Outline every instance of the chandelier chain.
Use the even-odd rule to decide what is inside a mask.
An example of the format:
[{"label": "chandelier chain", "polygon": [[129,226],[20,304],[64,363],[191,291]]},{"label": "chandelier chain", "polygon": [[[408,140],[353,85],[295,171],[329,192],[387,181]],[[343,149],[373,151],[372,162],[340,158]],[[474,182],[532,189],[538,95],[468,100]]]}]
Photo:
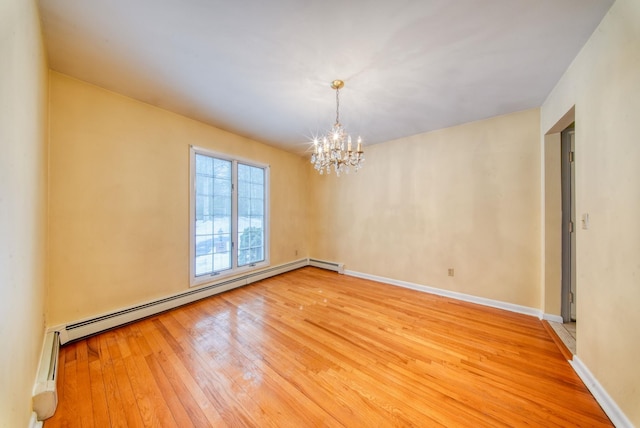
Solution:
[{"label": "chandelier chain", "polygon": [[337,88],[336,91],[336,124],[340,123],[339,122],[339,88]]}]

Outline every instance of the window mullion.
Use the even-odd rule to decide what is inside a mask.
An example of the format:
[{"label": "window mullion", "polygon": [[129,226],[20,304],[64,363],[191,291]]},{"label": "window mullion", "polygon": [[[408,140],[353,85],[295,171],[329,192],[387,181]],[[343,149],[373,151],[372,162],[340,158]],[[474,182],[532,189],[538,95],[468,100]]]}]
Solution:
[{"label": "window mullion", "polygon": [[238,244],[239,246],[238,237],[238,161],[234,160],[232,164],[232,224],[231,237],[232,243],[231,247],[232,255],[232,268],[235,270],[238,266]]}]

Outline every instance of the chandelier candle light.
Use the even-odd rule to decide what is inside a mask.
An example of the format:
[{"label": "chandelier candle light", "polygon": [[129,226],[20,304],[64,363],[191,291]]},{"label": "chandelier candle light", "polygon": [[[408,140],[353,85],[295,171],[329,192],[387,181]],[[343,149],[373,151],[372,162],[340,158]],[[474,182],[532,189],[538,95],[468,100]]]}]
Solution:
[{"label": "chandelier candle light", "polygon": [[323,136],[321,140],[317,137],[313,139],[314,151],[311,158],[311,162],[321,175],[325,173],[330,174],[332,164],[338,178],[343,171],[348,174],[352,166],[356,172],[361,168],[364,161],[364,153],[362,149],[362,139],[358,135],[356,149],[353,149],[351,136],[347,134],[339,120],[339,90],[344,87],[344,82],[340,80],[334,80],[331,84],[331,88],[336,91],[336,121],[328,135]]}]

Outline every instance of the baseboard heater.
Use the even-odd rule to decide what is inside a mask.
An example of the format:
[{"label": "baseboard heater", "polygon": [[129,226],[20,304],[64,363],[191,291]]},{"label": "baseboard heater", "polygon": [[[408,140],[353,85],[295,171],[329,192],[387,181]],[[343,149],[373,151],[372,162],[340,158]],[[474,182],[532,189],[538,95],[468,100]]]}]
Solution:
[{"label": "baseboard heater", "polygon": [[309,259],[309,265],[312,266],[321,268],[338,272],[340,274],[344,274],[344,264],[316,259]]},{"label": "baseboard heater", "polygon": [[309,265],[308,259],[302,259],[293,262],[269,268],[224,281],[194,289],[175,295],[121,310],[53,329],[61,332],[60,343],[64,344],[70,341],[79,339],[147,317],[235,288]]},{"label": "baseboard heater", "polygon": [[45,420],[53,415],[57,406],[58,401],[56,384],[57,382],[58,356],[60,345],[60,337],[59,332],[54,331],[46,333],[36,380],[33,392],[32,403],[33,410],[36,414],[39,421]]}]

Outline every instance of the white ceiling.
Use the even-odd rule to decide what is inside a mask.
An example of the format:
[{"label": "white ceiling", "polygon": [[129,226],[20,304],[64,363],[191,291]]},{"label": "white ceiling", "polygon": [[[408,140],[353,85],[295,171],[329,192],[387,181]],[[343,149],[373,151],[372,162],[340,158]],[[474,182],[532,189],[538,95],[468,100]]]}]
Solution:
[{"label": "white ceiling", "polygon": [[40,0],[40,10],[51,69],[210,124],[299,154],[307,151],[311,136],[325,132],[335,120],[335,93],[329,86],[333,79],[345,80],[345,88],[340,91],[340,120],[350,134],[361,134],[368,145],[503,114],[540,106],[614,1],[608,0],[322,0]]}]

